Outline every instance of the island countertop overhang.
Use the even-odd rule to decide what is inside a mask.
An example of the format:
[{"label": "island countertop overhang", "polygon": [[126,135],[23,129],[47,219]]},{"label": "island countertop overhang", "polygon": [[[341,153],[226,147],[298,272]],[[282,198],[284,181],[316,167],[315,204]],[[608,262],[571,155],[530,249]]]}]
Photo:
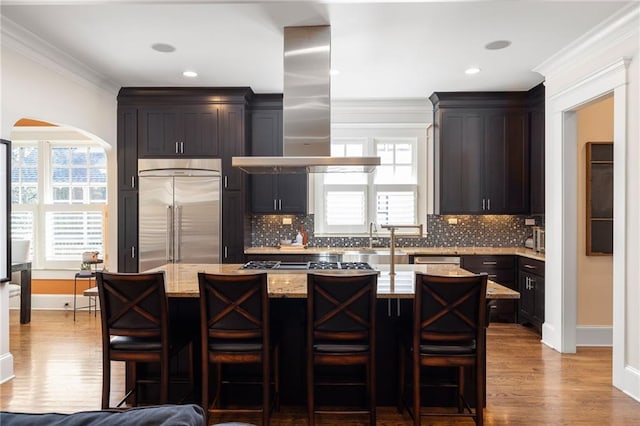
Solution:
[{"label": "island countertop overhang", "polygon": [[[199,297],[197,274],[201,272],[216,274],[253,274],[263,272],[268,273],[268,289],[270,298],[306,298],[306,277],[307,271],[241,270],[241,264],[183,264],[177,263],[163,265],[145,272],[165,271],[166,289],[168,297],[195,298]],[[455,276],[470,275],[470,272],[456,265],[446,264],[412,264],[408,265],[396,265],[396,274],[392,277],[389,273],[389,265],[372,265],[379,274],[378,281],[378,298],[382,299],[391,298],[413,298],[415,277],[415,272],[439,275],[448,275]],[[519,299],[519,292],[489,280],[487,287],[487,299]],[[355,274],[363,272],[343,271],[339,274]]]}]

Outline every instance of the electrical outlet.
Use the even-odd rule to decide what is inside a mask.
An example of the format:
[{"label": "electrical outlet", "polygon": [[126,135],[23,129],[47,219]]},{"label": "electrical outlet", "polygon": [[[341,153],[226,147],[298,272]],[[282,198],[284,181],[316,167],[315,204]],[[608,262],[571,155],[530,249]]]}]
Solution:
[{"label": "electrical outlet", "polygon": [[533,218],[525,218],[525,226],[535,226],[535,219]]},{"label": "electrical outlet", "polygon": [[282,224],[285,225],[291,225],[292,223],[292,219],[287,217],[286,217],[282,219]]},{"label": "electrical outlet", "polygon": [[448,224],[453,225],[457,225],[458,223],[458,218],[449,218],[447,219],[448,223]]}]

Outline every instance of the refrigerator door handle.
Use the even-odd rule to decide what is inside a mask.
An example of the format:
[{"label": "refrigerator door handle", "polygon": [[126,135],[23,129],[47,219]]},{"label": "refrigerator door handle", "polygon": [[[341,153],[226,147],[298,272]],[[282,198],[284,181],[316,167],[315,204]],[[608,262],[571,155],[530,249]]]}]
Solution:
[{"label": "refrigerator door handle", "polygon": [[166,258],[167,262],[173,262],[173,208],[171,205],[167,205],[167,231],[168,229],[166,240]]},{"label": "refrigerator door handle", "polygon": [[175,229],[174,233],[175,237],[174,244],[175,257],[174,261],[178,263],[181,259],[181,239],[182,217],[182,206],[175,206]]}]

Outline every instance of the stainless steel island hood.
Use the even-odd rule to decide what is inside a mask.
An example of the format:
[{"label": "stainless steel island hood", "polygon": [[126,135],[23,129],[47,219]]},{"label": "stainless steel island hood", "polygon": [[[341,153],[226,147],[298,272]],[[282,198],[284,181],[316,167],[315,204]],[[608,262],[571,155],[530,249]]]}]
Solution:
[{"label": "stainless steel island hood", "polygon": [[283,102],[283,157],[232,157],[232,165],[252,174],[297,173],[322,173],[371,172],[375,166],[380,165],[380,157],[330,157],[330,26],[284,27],[284,79]]}]

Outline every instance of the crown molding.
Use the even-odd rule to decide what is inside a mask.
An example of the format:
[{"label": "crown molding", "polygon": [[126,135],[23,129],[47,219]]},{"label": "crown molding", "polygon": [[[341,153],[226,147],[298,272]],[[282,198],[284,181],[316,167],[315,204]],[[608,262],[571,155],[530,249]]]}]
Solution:
[{"label": "crown molding", "polygon": [[562,49],[532,70],[547,77],[558,72],[566,67],[575,65],[576,60],[581,60],[585,57],[598,56],[612,46],[625,40],[635,39],[637,43],[638,31],[638,21],[640,17],[640,6],[635,2],[622,9]]},{"label": "crown molding", "polygon": [[0,16],[0,43],[2,47],[10,49],[43,66],[48,69],[89,88],[99,88],[112,94],[116,95],[119,89],[119,85],[60,49],[4,16]]}]

